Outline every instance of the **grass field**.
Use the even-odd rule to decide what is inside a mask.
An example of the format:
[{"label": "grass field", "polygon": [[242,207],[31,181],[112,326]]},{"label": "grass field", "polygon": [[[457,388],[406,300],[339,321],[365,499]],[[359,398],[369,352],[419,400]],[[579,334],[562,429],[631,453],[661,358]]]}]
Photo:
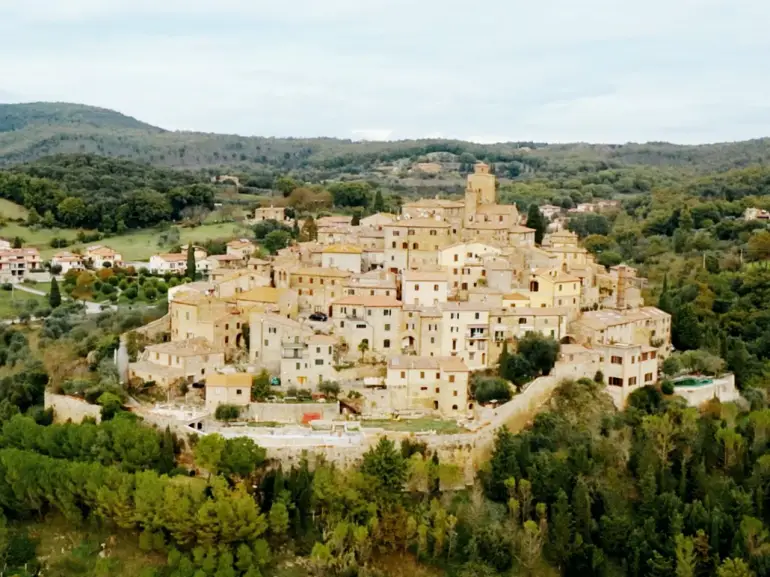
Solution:
[{"label": "grass field", "polygon": [[440,434],[452,434],[464,432],[466,430],[459,426],[454,421],[424,418],[418,419],[386,420],[362,420],[360,424],[364,427],[382,428],[387,430],[401,432],[411,432],[434,431]]},{"label": "grass field", "polygon": [[0,290],[0,319],[10,319],[17,318],[19,310],[23,310],[27,302],[31,300],[41,304],[47,304],[47,297],[36,295],[18,290],[10,291]]},{"label": "grass field", "polygon": [[27,209],[17,204],[5,199],[0,199],[0,217],[3,217],[11,219],[16,219],[21,218],[26,219],[28,215]]},{"label": "grass field", "polygon": [[[122,254],[125,261],[140,261],[147,260],[154,254],[167,250],[158,246],[158,239],[160,232],[156,229],[149,229],[118,236],[106,238],[100,241],[82,244],[78,242],[63,249],[51,248],[50,243],[53,238],[57,237],[75,241],[76,231],[59,229],[41,229],[33,230],[15,223],[10,223],[0,228],[0,238],[12,239],[17,236],[23,238],[25,246],[37,248],[44,260],[50,259],[55,253],[61,250],[71,250],[95,244],[103,244]],[[219,224],[207,224],[193,228],[180,228],[181,245],[189,242],[201,243],[207,240],[217,238],[230,238],[248,233],[241,225],[234,223],[221,223]]]},{"label": "grass field", "polygon": [[[61,577],[83,577],[95,575],[110,575],[116,577],[138,577],[147,568],[164,566],[166,559],[164,555],[144,552],[138,548],[138,536],[134,533],[105,528],[91,522],[82,527],[74,527],[60,516],[50,516],[41,522],[23,524],[31,537],[39,540],[37,551],[38,558],[45,558],[49,570],[44,570],[45,574]],[[99,556],[104,544],[104,555]]]}]

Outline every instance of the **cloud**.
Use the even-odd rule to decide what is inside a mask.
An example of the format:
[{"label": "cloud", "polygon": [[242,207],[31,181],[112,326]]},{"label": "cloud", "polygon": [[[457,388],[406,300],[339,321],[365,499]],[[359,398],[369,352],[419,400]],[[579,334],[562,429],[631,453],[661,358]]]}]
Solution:
[{"label": "cloud", "polygon": [[770,4],[755,0],[656,0],[621,2],[614,0],[542,0],[538,2],[482,0],[472,5],[456,0],[326,0],[285,0],[279,3],[261,0],[0,0],[0,69],[4,70],[3,89],[33,99],[74,101],[114,108],[165,128],[283,136],[333,136],[372,139],[442,136],[478,140],[594,141],[667,140],[686,142],[741,139],[770,133],[770,79],[760,73],[770,46],[763,25],[770,20]]}]

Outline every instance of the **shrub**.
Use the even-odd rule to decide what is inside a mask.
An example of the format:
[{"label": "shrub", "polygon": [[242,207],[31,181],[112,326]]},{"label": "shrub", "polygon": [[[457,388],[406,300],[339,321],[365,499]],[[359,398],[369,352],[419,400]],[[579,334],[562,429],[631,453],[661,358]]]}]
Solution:
[{"label": "shrub", "polygon": [[505,402],[511,399],[512,395],[512,391],[508,382],[502,378],[494,377],[479,379],[475,386],[474,393],[474,397],[478,402],[483,404],[495,400],[501,402]]},{"label": "shrub", "polygon": [[669,380],[664,380],[661,385],[661,392],[665,395],[670,395],[674,394],[675,390],[674,383]]},{"label": "shrub", "polygon": [[240,407],[233,405],[225,404],[221,404],[217,406],[215,413],[215,419],[228,422],[233,421],[239,418],[240,414]]}]

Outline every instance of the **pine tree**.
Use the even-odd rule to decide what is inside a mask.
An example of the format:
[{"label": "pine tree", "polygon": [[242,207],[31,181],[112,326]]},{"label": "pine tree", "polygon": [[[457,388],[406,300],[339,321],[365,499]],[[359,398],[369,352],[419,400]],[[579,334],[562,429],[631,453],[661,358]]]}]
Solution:
[{"label": "pine tree", "polygon": [[62,299],[59,287],[56,278],[52,276],[50,293],[49,294],[49,304],[53,310],[61,305]]},{"label": "pine tree", "polygon": [[317,226],[314,219],[311,214],[307,216],[309,217],[306,218],[301,231],[300,240],[305,241],[310,241],[317,240],[318,230]]},{"label": "pine tree", "polygon": [[694,226],[694,221],[690,212],[686,207],[680,212],[678,224],[680,229],[687,231],[693,230]]},{"label": "pine tree", "polygon": [[294,219],[293,227],[292,230],[292,234],[293,238],[298,239],[300,235],[300,231],[297,219]]},{"label": "pine tree", "polygon": [[547,224],[539,208],[536,204],[531,204],[528,209],[527,222],[527,226],[535,230],[535,242],[538,246],[541,244],[546,230]]},{"label": "pine tree", "polygon": [[375,195],[372,207],[373,212],[378,213],[376,212],[381,212],[385,211],[385,204],[382,192],[378,189],[375,194]]},{"label": "pine tree", "polygon": [[188,244],[187,254],[186,271],[185,276],[192,281],[194,281],[196,277],[196,265],[194,252],[194,248],[192,243]]}]

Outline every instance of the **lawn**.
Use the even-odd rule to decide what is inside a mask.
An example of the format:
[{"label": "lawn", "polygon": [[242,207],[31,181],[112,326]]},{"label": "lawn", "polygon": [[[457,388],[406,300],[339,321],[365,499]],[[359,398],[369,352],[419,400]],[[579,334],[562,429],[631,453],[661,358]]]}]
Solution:
[{"label": "lawn", "polygon": [[[39,540],[37,551],[38,558],[45,558],[48,566],[45,574],[63,577],[82,577],[94,575],[112,575],[116,577],[138,577],[147,568],[165,566],[166,555],[142,552],[138,546],[138,535],[127,531],[105,528],[95,523],[86,523],[79,528],[58,515],[52,515],[41,522],[23,523],[22,527],[28,530],[31,537]],[[101,558],[102,545],[104,553]]]},{"label": "lawn", "polygon": [[0,319],[10,319],[17,318],[19,311],[24,309],[27,305],[27,301],[34,301],[39,304],[48,305],[47,297],[36,295],[18,290],[8,291],[4,290],[0,290]]},{"label": "lawn", "polygon": [[386,420],[361,420],[362,427],[382,428],[390,431],[403,432],[413,432],[434,431],[439,434],[452,434],[466,432],[463,428],[458,425],[455,421],[426,418],[418,419]]},{"label": "lawn", "polygon": [[0,199],[0,217],[4,217],[10,219],[26,219],[28,215],[27,209],[17,204],[5,199]]},{"label": "lawn", "polygon": [[[25,246],[37,248],[44,260],[50,259],[55,253],[64,250],[82,249],[93,244],[102,244],[119,252],[126,261],[146,261],[154,254],[167,250],[168,247],[158,246],[158,237],[160,233],[157,229],[148,229],[107,238],[102,240],[88,243],[75,243],[63,249],[51,248],[50,243],[53,238],[57,237],[75,241],[76,231],[60,229],[30,229],[15,223],[9,223],[0,228],[0,238],[12,239],[17,236],[22,237]],[[249,231],[235,223],[220,223],[218,224],[207,224],[193,228],[180,228],[180,244],[192,243],[201,243],[207,240],[217,238],[230,238],[246,235]]]}]

